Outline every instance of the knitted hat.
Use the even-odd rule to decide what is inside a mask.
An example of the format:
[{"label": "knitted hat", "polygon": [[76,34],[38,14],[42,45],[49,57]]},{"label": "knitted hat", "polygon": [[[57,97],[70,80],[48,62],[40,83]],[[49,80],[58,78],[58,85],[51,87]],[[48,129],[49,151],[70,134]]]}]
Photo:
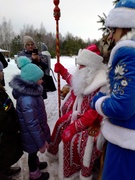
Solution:
[{"label": "knitted hat", "polygon": [[24,46],[25,47],[28,42],[31,42],[35,44],[35,43],[32,37],[28,36],[24,36],[23,38],[23,42]]},{"label": "knitted hat", "polygon": [[36,65],[30,62],[32,61],[28,58],[24,56],[20,56],[17,60],[17,65],[21,70],[21,75],[22,79],[29,81],[36,82],[43,77],[44,74],[42,70]]},{"label": "knitted hat", "polygon": [[135,1],[133,0],[121,0],[116,4],[115,8],[110,11],[108,16],[107,17],[105,24],[106,27],[110,27],[125,28],[135,28]]},{"label": "knitted hat", "polygon": [[41,43],[41,51],[48,51],[48,47],[47,46],[45,43]]},{"label": "knitted hat", "polygon": [[3,65],[0,61],[0,71],[3,71]]},{"label": "knitted hat", "polygon": [[87,48],[82,50],[81,48],[79,51],[77,60],[77,64],[91,67],[94,66],[96,66],[102,64],[103,59],[100,55],[99,56],[100,52],[97,46],[93,44],[87,47]]}]

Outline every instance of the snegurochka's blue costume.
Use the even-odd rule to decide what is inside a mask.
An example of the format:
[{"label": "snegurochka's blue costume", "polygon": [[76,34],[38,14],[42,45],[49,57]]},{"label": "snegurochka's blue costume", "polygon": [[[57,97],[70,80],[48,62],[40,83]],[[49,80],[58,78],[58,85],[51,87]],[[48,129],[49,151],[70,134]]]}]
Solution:
[{"label": "snegurochka's blue costume", "polygon": [[131,28],[131,31],[129,32],[120,39],[112,50],[108,66],[109,66],[109,72],[108,77],[110,88],[109,86],[110,91],[106,95],[102,93],[98,93],[93,99],[91,106],[97,110],[99,114],[104,115],[104,120],[101,126],[101,131],[105,139],[108,141],[107,146],[104,165],[103,171],[102,180],[135,180],[135,28],[135,1],[131,1],[122,0],[124,1],[119,1],[114,9],[110,11],[106,21],[106,26],[109,27],[127,28]]}]

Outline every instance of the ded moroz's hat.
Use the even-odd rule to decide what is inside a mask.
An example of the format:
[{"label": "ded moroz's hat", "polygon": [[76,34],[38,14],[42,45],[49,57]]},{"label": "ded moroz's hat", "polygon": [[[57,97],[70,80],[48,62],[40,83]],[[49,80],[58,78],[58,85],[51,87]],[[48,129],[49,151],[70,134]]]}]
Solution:
[{"label": "ded moroz's hat", "polygon": [[103,58],[99,55],[100,53],[99,49],[98,48],[95,44],[93,44],[89,46],[85,49],[80,49],[78,53],[77,62],[78,65],[82,65],[90,67],[94,66],[98,66],[102,65]]}]

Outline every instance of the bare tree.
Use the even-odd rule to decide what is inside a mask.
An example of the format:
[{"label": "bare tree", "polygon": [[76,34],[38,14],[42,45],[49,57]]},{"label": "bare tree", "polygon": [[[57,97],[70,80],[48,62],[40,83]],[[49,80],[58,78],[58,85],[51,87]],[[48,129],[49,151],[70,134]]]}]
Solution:
[{"label": "bare tree", "polygon": [[11,20],[7,21],[5,17],[4,17],[1,25],[0,26],[0,46],[5,49],[10,50],[11,42],[15,35],[13,31],[13,26],[12,28]]}]

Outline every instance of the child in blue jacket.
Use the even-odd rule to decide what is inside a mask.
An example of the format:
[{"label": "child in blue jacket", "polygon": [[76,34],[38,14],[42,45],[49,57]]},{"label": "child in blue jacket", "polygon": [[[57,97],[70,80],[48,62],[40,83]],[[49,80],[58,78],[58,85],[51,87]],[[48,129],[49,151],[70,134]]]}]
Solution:
[{"label": "child in blue jacket", "polygon": [[44,74],[43,72],[37,65],[33,64],[29,58],[22,56],[17,59],[17,65],[21,70],[21,74],[19,75],[15,75],[9,84],[13,89],[12,93],[17,102],[16,103],[16,107],[19,118],[19,122],[21,130],[21,134],[23,150],[28,153],[28,163],[30,174],[30,180],[46,180],[50,177],[48,172],[42,173],[40,171],[41,169],[46,168],[47,164],[44,162],[40,163],[37,155],[38,150],[42,153],[44,153],[47,148],[50,141],[50,129],[47,123],[47,117],[44,103],[42,95],[43,89],[41,85],[43,81],[42,78]]}]

